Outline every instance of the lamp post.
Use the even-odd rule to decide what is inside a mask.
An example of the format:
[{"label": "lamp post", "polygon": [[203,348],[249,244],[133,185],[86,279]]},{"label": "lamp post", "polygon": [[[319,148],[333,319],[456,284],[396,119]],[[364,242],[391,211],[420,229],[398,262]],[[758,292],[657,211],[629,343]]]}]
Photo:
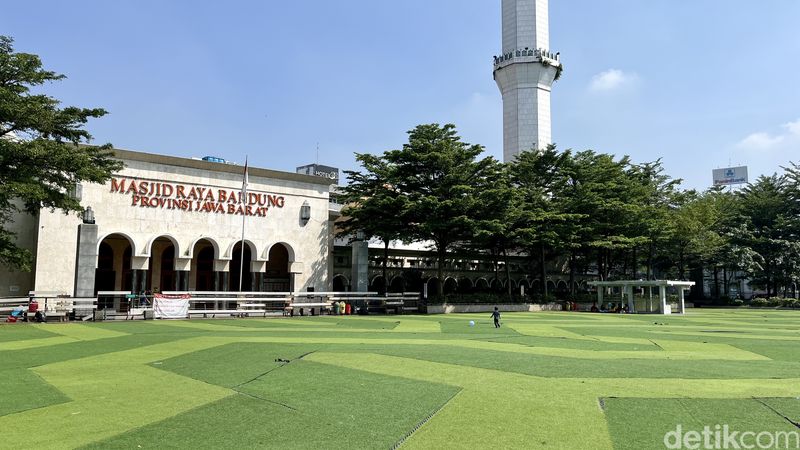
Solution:
[{"label": "lamp post", "polygon": [[[98,227],[95,222],[95,215],[92,207],[87,207],[81,215],[82,223],[78,225],[77,247],[74,287],[73,295],[79,298],[83,297],[86,298],[95,296],[95,282],[98,252]],[[81,314],[90,315],[91,311],[82,311]]]},{"label": "lamp post", "polygon": [[302,225],[304,225],[310,220],[311,216],[311,210],[310,206],[307,201],[304,201],[304,202],[300,209],[300,218]]}]

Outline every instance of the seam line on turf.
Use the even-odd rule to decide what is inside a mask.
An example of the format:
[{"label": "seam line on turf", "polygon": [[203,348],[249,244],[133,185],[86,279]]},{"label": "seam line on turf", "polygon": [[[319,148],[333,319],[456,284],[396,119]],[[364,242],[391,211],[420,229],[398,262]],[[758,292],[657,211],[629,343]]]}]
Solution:
[{"label": "seam line on turf", "polygon": [[762,399],[753,397],[753,399],[771,411],[784,419],[795,427],[800,428],[800,423],[794,421],[777,410],[770,405],[763,401]]},{"label": "seam line on turf", "polygon": [[298,409],[288,405],[272,400],[265,398],[252,394],[235,389],[232,389],[236,392],[247,397],[259,400],[278,405],[284,407],[293,411],[298,411]]},{"label": "seam line on turf", "polygon": [[394,444],[389,448],[392,450],[396,450],[409,438],[418,430],[428,422],[439,412],[443,409],[457,396],[463,391],[463,387],[455,393],[445,402],[438,408],[418,423],[409,431]]}]

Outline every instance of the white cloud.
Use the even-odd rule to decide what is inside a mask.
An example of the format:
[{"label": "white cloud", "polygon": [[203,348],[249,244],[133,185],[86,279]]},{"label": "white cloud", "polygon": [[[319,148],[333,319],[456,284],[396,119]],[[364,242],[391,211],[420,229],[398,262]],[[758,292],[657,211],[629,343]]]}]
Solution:
[{"label": "white cloud", "polygon": [[776,136],[772,136],[764,132],[757,132],[749,135],[740,141],[737,145],[739,148],[757,150],[768,150],[776,146],[784,140],[784,136],[780,135]]},{"label": "white cloud", "polygon": [[795,120],[797,121],[787,123],[783,125],[789,132],[791,134],[800,136],[800,119]]},{"label": "white cloud", "polygon": [[617,69],[609,69],[593,76],[589,86],[589,90],[595,92],[606,92],[618,90],[622,88],[634,85],[640,80],[636,73],[627,73]]},{"label": "white cloud", "polygon": [[800,140],[800,119],[787,123],[782,126],[786,131],[775,135],[765,132],[756,132],[747,136],[736,144],[736,147],[746,150],[758,150],[763,151],[778,148],[784,143],[791,143]]}]

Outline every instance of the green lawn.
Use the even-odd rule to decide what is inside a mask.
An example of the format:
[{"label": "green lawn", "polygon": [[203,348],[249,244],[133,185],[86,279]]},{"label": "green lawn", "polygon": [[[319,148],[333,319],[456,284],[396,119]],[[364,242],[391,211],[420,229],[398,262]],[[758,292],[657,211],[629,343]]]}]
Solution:
[{"label": "green lawn", "polygon": [[741,310],[692,310],[685,316],[637,316],[573,313],[504,313],[502,329],[495,329],[487,315],[328,317],[63,324],[17,324],[0,326],[0,429],[6,446],[17,448],[388,448],[587,448],[664,449],[664,435],[680,426],[687,431],[725,425],[742,432],[800,432],[800,313],[793,311]]}]

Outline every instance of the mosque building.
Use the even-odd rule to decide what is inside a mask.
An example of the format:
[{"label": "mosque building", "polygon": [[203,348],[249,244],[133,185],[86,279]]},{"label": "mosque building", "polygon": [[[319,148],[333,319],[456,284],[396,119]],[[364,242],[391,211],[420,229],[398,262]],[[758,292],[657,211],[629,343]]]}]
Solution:
[{"label": "mosque building", "polygon": [[57,211],[41,210],[38,215],[19,215],[12,225],[20,244],[35,255],[34,269],[31,273],[3,272],[0,276],[0,289],[4,295],[25,295],[30,291],[52,291],[80,297],[91,297],[98,291],[238,291],[241,266],[241,289],[247,291],[285,291],[326,290],[329,286],[332,222],[329,213],[329,180],[322,177],[247,167],[246,187],[244,167],[213,160],[207,161],[114,149],[114,156],[125,166],[104,185],[89,183],[80,185],[73,191],[88,212],[82,217]]}]

